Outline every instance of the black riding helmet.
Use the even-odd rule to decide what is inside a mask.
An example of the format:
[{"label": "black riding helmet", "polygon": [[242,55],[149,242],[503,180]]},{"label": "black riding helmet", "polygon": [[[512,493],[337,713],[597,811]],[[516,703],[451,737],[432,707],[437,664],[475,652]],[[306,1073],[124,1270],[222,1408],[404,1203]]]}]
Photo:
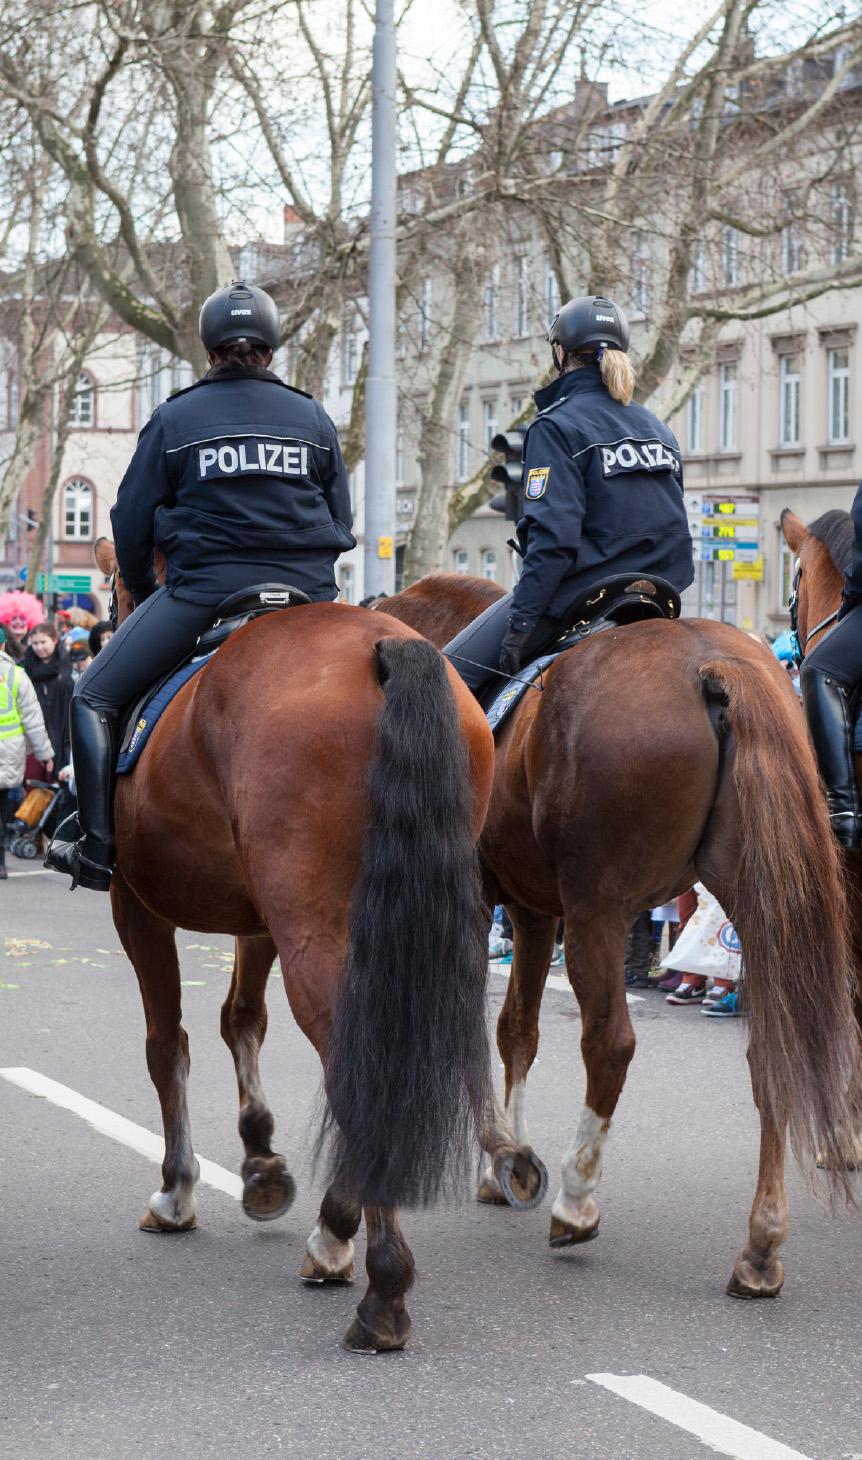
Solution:
[{"label": "black riding helmet", "polygon": [[588,349],[610,348],[628,352],[630,333],[628,322],[624,313],[615,303],[603,296],[589,296],[574,299],[565,304],[555,317],[548,332],[548,339],[551,344],[559,343],[566,354]]},{"label": "black riding helmet", "polygon": [[228,286],[216,291],[208,297],[201,308],[199,320],[199,333],[206,350],[210,352],[231,341],[245,340],[264,344],[273,351],[279,346],[280,324],[276,303],[264,290],[243,281],[234,281]]}]

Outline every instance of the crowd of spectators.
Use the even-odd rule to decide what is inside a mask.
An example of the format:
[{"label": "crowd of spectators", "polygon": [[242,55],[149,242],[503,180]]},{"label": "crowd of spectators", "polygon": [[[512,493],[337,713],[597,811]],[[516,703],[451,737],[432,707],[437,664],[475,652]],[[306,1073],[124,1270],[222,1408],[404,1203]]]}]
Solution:
[{"label": "crowd of spectators", "polygon": [[51,786],[58,793],[57,802],[65,814],[74,809],[69,737],[69,705],[74,684],[111,636],[111,625],[82,609],[58,610],[49,616],[39,598],[21,590],[0,593],[0,881],[8,877],[5,854],[10,822],[21,803],[28,781]]}]

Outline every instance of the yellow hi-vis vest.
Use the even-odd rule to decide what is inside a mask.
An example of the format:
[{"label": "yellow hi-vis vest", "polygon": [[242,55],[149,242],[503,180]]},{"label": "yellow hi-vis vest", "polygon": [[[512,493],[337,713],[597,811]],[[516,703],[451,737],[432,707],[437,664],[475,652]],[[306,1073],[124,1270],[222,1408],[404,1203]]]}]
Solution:
[{"label": "yellow hi-vis vest", "polygon": [[17,694],[22,672],[21,666],[16,666],[10,679],[0,679],[0,741],[17,736],[23,736],[24,730],[17,706]]}]

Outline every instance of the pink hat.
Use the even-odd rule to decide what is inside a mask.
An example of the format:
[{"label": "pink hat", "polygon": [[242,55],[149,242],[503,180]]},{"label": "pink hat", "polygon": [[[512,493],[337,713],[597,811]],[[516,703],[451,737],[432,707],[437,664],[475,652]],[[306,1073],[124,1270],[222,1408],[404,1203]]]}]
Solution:
[{"label": "pink hat", "polygon": [[20,616],[26,620],[28,632],[45,619],[45,610],[40,600],[33,595],[23,591],[11,590],[0,594],[0,622],[9,624],[14,617]]}]

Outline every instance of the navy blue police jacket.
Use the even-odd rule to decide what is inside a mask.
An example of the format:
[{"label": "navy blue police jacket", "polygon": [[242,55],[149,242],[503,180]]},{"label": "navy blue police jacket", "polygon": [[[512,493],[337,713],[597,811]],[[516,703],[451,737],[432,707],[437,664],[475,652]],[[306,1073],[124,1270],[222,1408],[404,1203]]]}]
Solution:
[{"label": "navy blue police jacket", "polygon": [[840,617],[862,603],[862,484],[859,485],[851,507],[851,515],[853,526],[853,538],[850,563],[846,569]]},{"label": "navy blue police jacket", "polygon": [[167,561],[166,585],[171,595],[201,604],[217,604],[234,592],[261,582],[287,582],[303,590],[314,601],[328,601],[338,596],[333,564],[340,553],[355,546],[347,476],[334,425],[319,403],[269,372],[228,369],[213,379],[204,378],[159,406],[141,432],[111,515],[117,561],[125,584],[138,601],[153,591],[153,550],[158,546]]},{"label": "navy blue police jacket", "polygon": [[509,623],[516,632],[531,630],[542,615],[562,619],[576,595],[602,577],[631,570],[663,576],[681,593],[694,578],[692,543],[684,504],[681,453],[673,432],[652,413],[639,404],[622,405],[609,394],[597,364],[566,373],[534,395],[539,412],[526,433],[524,452],[524,515],[517,527],[524,558],[522,574],[514,590]]}]

